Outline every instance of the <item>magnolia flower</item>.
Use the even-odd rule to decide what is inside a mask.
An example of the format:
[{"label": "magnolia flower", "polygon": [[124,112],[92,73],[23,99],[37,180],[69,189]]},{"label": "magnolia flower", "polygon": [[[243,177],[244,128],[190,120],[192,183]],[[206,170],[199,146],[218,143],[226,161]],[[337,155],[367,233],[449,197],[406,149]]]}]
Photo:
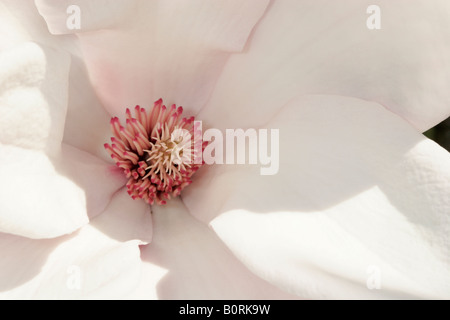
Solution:
[{"label": "magnolia flower", "polygon": [[[450,7],[447,1],[378,2],[382,10],[382,29],[369,31],[365,23],[370,2],[351,0],[345,2],[284,0],[210,1],[72,1],[38,0],[33,3],[3,0],[0,4],[0,149],[1,192],[0,197],[1,260],[0,297],[5,298],[309,298],[449,298],[450,218],[450,154],[420,134],[450,115],[448,88]],[[126,109],[137,105],[149,107],[162,96],[167,104],[182,105],[187,116],[194,116],[210,128],[279,128],[279,171],[276,175],[262,176],[257,165],[205,165],[192,176],[193,183],[165,205],[149,205],[142,199],[133,200],[126,192],[127,177],[103,148],[112,134],[108,123],[111,117],[125,118]],[[80,26],[71,20],[78,9],[81,15]]]}]

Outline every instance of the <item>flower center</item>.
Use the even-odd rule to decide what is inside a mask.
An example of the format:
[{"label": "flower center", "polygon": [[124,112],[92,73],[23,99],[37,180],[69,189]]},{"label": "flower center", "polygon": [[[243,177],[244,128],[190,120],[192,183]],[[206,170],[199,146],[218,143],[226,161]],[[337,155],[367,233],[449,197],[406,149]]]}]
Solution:
[{"label": "flower center", "polygon": [[153,107],[149,112],[137,105],[133,116],[128,108],[126,112],[126,125],[122,126],[119,119],[115,117],[111,119],[111,128],[114,135],[111,139],[111,144],[103,145],[118,167],[122,168],[124,173],[129,180],[126,185],[129,195],[134,199],[142,199],[151,204],[165,204],[172,196],[177,197],[185,187],[192,183],[191,177],[203,163],[193,163],[194,145],[202,150],[206,147],[206,143],[202,143],[201,138],[194,134],[194,117],[186,118],[180,118],[184,108],[173,105],[169,108],[163,105],[162,98],[154,103]]}]

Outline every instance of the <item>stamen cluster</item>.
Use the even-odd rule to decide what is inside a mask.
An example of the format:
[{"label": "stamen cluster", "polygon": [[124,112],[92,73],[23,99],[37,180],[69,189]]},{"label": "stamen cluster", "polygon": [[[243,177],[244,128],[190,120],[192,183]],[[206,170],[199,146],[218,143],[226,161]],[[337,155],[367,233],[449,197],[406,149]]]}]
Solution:
[{"label": "stamen cluster", "polygon": [[185,187],[192,183],[191,177],[200,167],[204,163],[201,159],[201,155],[207,143],[203,143],[201,139],[201,130],[194,121],[194,117],[186,118],[181,118],[183,108],[172,105],[169,109],[163,104],[162,98],[154,103],[153,108],[148,112],[143,108],[136,106],[133,115],[129,109],[126,110],[126,123],[123,127],[118,117],[113,117],[110,122],[112,131],[114,135],[111,139],[111,144],[104,144],[105,148],[118,167],[122,168],[128,180],[126,185],[128,193],[133,199],[142,199],[150,204],[164,204],[172,197],[178,196]]}]

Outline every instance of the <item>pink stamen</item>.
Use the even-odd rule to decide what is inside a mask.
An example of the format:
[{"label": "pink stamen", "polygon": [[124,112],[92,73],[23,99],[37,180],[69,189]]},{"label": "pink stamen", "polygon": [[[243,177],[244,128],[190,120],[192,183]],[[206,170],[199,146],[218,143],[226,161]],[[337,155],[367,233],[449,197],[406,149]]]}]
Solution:
[{"label": "pink stamen", "polygon": [[111,140],[114,145],[122,151],[122,152],[126,150],[126,146],[125,145],[122,141],[123,140],[119,140],[114,137],[111,137]]},{"label": "pink stamen", "polygon": [[[191,177],[199,168],[203,164],[195,164],[193,157],[199,157],[208,143],[202,143],[201,138],[194,141],[194,137],[201,137],[201,130],[194,125],[194,117],[186,118],[180,118],[184,109],[173,104],[168,109],[160,98],[149,112],[139,106],[134,107],[134,112],[126,108],[126,116],[125,127],[121,125],[120,120],[116,117],[111,119],[111,129],[114,135],[111,139],[111,144],[105,144],[104,147],[118,167],[122,168],[125,175],[128,179],[126,185],[128,194],[134,199],[142,199],[149,204],[164,204],[173,197],[179,196],[183,189],[192,183]],[[185,129],[191,134],[191,143],[183,142],[182,138],[173,134],[176,129]]]},{"label": "pink stamen", "polygon": [[121,125],[120,130],[120,135],[122,139],[126,146],[132,147],[133,145],[133,137],[131,133],[123,127]]}]

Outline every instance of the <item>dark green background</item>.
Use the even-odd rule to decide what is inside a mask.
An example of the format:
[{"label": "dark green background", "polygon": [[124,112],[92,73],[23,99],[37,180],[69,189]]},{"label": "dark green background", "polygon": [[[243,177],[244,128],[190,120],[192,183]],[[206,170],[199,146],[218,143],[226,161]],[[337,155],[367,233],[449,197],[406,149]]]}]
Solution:
[{"label": "dark green background", "polygon": [[425,135],[429,138],[435,141],[443,147],[449,151],[450,151],[450,118],[447,118],[446,120],[429,130],[429,131],[425,132]]}]

